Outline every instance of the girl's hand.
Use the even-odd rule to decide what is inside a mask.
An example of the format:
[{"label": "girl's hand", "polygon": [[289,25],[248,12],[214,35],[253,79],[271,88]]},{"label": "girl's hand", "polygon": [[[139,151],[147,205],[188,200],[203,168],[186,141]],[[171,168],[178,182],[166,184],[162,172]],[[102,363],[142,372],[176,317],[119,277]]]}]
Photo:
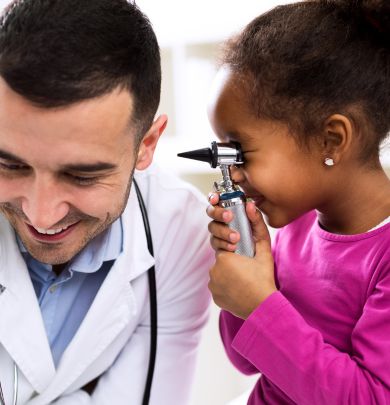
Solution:
[{"label": "girl's hand", "polygon": [[216,251],[223,250],[233,252],[237,249],[236,243],[240,240],[240,233],[231,229],[227,225],[233,218],[233,213],[230,211],[218,206],[219,197],[219,193],[210,193],[208,197],[210,204],[206,210],[207,214],[213,221],[209,223],[208,229],[211,235],[210,240],[212,248]]},{"label": "girl's hand", "polygon": [[[218,249],[216,256],[216,262],[210,271],[210,277],[209,288],[213,296],[214,302],[222,308],[241,318],[245,319],[270,295],[277,290],[274,277],[274,263],[271,251],[271,246],[269,233],[261,214],[252,202],[247,202],[247,214],[252,226],[253,233],[255,244],[256,253],[254,258],[250,258]],[[218,238],[213,235],[213,238],[222,240],[217,242],[220,246],[224,243],[223,239],[226,234],[226,230],[212,225],[213,232],[218,232]],[[219,207],[214,207],[215,209],[211,214],[216,218],[221,218],[223,209]]]}]

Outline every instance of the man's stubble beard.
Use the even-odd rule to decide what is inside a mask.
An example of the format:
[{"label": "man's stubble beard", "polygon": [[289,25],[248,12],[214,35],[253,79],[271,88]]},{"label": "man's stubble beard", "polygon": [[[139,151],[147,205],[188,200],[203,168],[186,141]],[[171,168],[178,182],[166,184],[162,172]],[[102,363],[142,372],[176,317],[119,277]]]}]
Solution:
[{"label": "man's stubble beard", "polygon": [[[58,265],[66,263],[70,261],[78,254],[95,238],[103,232],[122,215],[126,207],[130,193],[135,168],[133,168],[128,181],[123,199],[117,210],[111,215],[108,211],[104,221],[98,225],[98,227],[89,231],[87,226],[87,232],[76,248],[70,253],[63,252],[59,251],[54,258],[49,255],[58,248],[57,244],[42,243],[42,245],[36,244],[32,244],[28,238],[23,237],[23,233],[19,234],[17,230],[18,223],[14,217],[8,213],[11,212],[16,212],[8,207],[11,205],[7,203],[0,204],[0,211],[8,220],[21,240],[23,244],[32,257],[40,262],[52,265]],[[96,218],[85,215],[86,219],[82,219],[85,223],[98,221]]]}]

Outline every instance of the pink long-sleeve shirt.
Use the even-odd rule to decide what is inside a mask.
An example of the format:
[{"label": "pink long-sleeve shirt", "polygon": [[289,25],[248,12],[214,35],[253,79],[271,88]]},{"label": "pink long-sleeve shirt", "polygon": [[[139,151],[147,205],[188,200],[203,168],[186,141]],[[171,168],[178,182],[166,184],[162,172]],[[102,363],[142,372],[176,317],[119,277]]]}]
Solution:
[{"label": "pink long-sleeve shirt", "polygon": [[220,328],[223,342],[229,358],[238,369],[247,374],[260,372],[262,375],[251,394],[248,404],[255,405],[290,404],[309,405],[376,404],[381,405],[390,404],[390,223],[367,233],[352,235],[338,235],[329,233],[320,228],[315,212],[309,212],[279,231],[274,243],[274,255],[279,291],[272,294],[244,321],[225,311],[221,311]]}]

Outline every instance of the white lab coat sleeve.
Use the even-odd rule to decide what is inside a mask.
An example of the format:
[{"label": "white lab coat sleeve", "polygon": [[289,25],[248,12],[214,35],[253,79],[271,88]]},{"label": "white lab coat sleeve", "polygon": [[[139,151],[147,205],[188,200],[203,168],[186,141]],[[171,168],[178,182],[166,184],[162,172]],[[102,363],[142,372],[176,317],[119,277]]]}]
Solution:
[{"label": "white lab coat sleeve", "polygon": [[[214,253],[210,247],[207,226],[208,220],[205,212],[206,204],[201,202],[200,198],[187,192],[181,195],[176,193],[176,204],[167,211],[168,202],[160,201],[155,209],[148,208],[155,250],[158,300],[158,343],[156,363],[150,401],[150,405],[184,405],[189,403],[192,381],[195,368],[197,347],[199,343],[202,328],[207,321],[210,296],[207,286],[209,279],[208,273],[214,258]],[[117,404],[115,405],[141,404],[144,389],[149,358],[150,328],[149,293],[144,293],[144,306],[139,325],[111,368],[101,377],[91,399],[94,405]],[[134,281],[134,291],[140,291],[140,286],[136,283],[145,283],[144,291],[147,291],[147,276],[145,275]],[[162,198],[170,193],[160,193]]]}]

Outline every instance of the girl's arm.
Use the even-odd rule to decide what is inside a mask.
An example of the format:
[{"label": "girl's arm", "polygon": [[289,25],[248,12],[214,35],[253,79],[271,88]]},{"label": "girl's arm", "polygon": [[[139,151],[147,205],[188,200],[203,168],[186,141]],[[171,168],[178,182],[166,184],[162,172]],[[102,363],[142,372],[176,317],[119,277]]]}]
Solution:
[{"label": "girl's arm", "polygon": [[339,351],[333,346],[325,342],[321,333],[309,325],[299,313],[280,292],[273,293],[247,318],[232,341],[232,348],[260,371],[296,403],[303,404],[329,405],[350,404],[390,404],[390,268],[387,268],[387,274],[377,285],[372,295],[368,298],[361,316],[351,336],[352,355]]},{"label": "girl's arm", "polygon": [[244,322],[242,319],[237,317],[226,311],[222,310],[220,314],[219,327],[223,344],[228,357],[233,364],[238,370],[247,375],[255,374],[259,372],[257,368],[250,362],[244,357],[237,352],[232,346],[232,342]]}]

